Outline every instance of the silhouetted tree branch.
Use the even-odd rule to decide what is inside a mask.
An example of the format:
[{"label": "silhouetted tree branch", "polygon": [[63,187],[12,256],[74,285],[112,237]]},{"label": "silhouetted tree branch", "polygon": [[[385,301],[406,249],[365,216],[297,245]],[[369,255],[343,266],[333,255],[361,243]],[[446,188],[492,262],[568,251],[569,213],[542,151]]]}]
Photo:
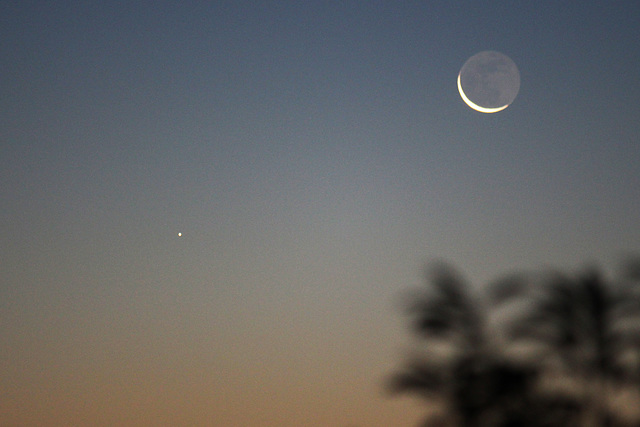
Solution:
[{"label": "silhouetted tree branch", "polygon": [[[428,351],[422,358],[414,358],[388,381],[387,388],[394,393],[411,393],[433,401],[445,401],[445,412],[427,419],[424,425],[482,427],[528,426],[532,427],[579,426],[626,426],[607,403],[616,389],[632,386],[640,392],[640,257],[626,262],[618,281],[608,281],[594,268],[577,275],[570,275],[554,272],[546,274],[541,283],[524,274],[510,274],[478,291],[473,291],[454,269],[444,263],[434,264],[425,291],[415,295],[406,308],[411,320],[411,329],[429,351],[436,343],[445,343],[451,351],[443,359]],[[536,358],[525,362],[508,350],[528,348],[527,344],[537,349]],[[519,307],[498,324],[499,331],[494,330],[493,316],[509,304]],[[549,386],[551,379],[565,378],[565,391]]]}]

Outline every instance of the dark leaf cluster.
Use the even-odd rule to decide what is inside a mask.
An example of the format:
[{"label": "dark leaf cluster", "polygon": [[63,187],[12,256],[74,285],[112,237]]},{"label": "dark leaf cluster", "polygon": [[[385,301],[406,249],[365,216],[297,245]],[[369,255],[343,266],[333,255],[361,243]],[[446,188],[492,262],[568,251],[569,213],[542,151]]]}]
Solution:
[{"label": "dark leaf cluster", "polygon": [[[622,411],[614,404],[617,395],[640,396],[640,256],[628,261],[616,280],[608,280],[596,269],[588,269],[577,274],[550,272],[541,275],[511,274],[483,288],[471,288],[454,269],[445,264],[436,264],[428,277],[426,289],[414,295],[407,308],[413,331],[424,349],[423,354],[408,361],[403,368],[392,376],[387,385],[391,392],[414,394],[440,406],[440,411],[426,418],[424,426],[501,427],[609,426],[613,427],[640,426],[640,411]],[[447,344],[450,352],[437,357],[431,349],[436,343]],[[498,326],[492,319],[505,308],[509,316],[501,317]],[[625,408],[640,408],[638,397]]]}]

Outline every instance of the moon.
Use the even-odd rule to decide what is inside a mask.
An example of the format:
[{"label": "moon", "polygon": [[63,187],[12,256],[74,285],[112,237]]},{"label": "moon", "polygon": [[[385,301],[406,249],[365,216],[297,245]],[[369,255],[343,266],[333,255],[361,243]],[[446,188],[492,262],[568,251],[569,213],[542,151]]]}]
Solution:
[{"label": "moon", "polygon": [[502,53],[494,51],[483,51],[473,56],[466,61],[458,74],[457,84],[460,95],[463,100],[470,108],[483,113],[494,113],[504,110],[515,100],[520,88],[520,75],[517,67],[511,59]]}]

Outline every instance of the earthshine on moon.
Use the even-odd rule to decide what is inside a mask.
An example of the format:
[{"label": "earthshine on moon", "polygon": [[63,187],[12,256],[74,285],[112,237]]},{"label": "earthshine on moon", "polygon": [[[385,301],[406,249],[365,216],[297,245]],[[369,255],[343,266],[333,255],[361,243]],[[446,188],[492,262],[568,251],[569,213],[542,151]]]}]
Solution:
[{"label": "earthshine on moon", "polygon": [[514,62],[506,55],[493,51],[484,51],[473,56],[465,62],[457,78],[457,85],[461,97],[468,106],[477,111],[484,113],[495,113],[503,110],[509,106],[517,96],[520,86],[520,79],[519,72]]}]

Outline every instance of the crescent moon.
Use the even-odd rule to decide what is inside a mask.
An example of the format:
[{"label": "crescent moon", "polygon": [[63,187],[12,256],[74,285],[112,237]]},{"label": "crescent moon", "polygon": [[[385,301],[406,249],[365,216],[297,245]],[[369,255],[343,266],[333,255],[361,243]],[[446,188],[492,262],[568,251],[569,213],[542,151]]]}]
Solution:
[{"label": "crescent moon", "polygon": [[459,91],[461,97],[466,104],[471,108],[477,111],[484,113],[495,113],[503,110],[507,108],[509,104],[499,107],[495,108],[488,108],[482,107],[472,102],[465,94],[462,88],[461,83],[461,76],[460,78],[461,73],[459,73],[457,80],[457,84]]}]

